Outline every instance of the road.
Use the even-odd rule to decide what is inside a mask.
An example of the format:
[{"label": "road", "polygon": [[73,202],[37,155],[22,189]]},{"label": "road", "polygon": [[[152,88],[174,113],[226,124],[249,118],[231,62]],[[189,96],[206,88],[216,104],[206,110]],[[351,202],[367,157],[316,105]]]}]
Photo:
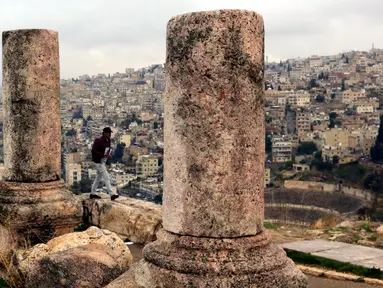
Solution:
[{"label": "road", "polygon": [[[380,287],[382,286],[368,285],[364,283],[360,283],[345,281],[341,281],[333,280],[325,278],[320,278],[316,277],[308,276],[309,285],[308,288],[367,288]],[[139,261],[142,257],[142,250],[143,246],[141,245],[133,244],[135,245],[129,245],[130,250],[132,254],[134,263]]]}]

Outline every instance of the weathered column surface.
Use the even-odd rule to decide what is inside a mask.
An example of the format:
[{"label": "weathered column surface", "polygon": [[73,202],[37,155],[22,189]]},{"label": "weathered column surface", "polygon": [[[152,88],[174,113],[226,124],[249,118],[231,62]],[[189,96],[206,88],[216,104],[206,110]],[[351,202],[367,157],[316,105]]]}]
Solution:
[{"label": "weathered column surface", "polygon": [[3,32],[2,38],[3,48],[3,80],[4,138],[4,160],[5,164],[4,177],[5,181],[24,182],[43,182],[59,180],[60,176],[61,136],[60,129],[60,89],[59,52],[58,33],[54,31],[33,29],[35,30],[19,30]]},{"label": "weathered column surface", "polygon": [[264,143],[263,102],[263,66],[264,28],[261,16],[251,12],[235,11],[190,14],[172,19],[168,24],[165,107],[165,129],[164,134],[166,153],[164,168],[164,204],[163,225],[167,231],[185,235],[214,237],[234,237],[254,235],[263,230]]},{"label": "weathered column surface", "polygon": [[130,280],[125,287],[269,287],[298,288],[307,286],[307,280],[282,249],[272,244],[267,233],[263,231],[264,203],[264,138],[263,85],[264,29],[262,17],[254,12],[239,10],[220,10],[182,15],[171,19],[168,24],[167,43],[165,110],[165,133],[163,229],[157,235],[157,240],[143,248],[144,258],[129,275],[134,275],[134,286]]},{"label": "weathered column surface", "polygon": [[4,125],[3,129],[5,162],[4,181],[0,181],[0,223],[6,224],[19,233],[28,237],[31,242],[40,242],[53,236],[68,232],[72,232],[74,227],[81,223],[82,209],[80,200],[75,198],[71,192],[66,189],[64,181],[60,179],[61,142],[60,111],[60,95],[59,52],[58,33],[54,31],[33,29],[27,30],[4,31],[2,35],[3,51],[3,93]]}]

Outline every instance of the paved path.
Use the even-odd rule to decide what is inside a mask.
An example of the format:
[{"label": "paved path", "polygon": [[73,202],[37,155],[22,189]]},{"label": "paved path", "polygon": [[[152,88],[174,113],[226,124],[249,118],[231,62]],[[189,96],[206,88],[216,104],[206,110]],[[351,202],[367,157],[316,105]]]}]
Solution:
[{"label": "paved path", "polygon": [[323,240],[312,240],[310,241],[304,241],[281,244],[280,246],[286,249],[306,253],[313,255],[346,263],[350,263],[368,268],[379,268],[383,271],[383,250],[381,249],[366,247],[363,246]]},{"label": "paved path", "polygon": [[[364,288],[383,287],[381,286],[368,285],[363,283],[358,283],[346,281],[339,281],[323,278],[314,277],[310,276],[306,276],[308,277],[309,284],[308,288]],[[143,246],[141,245],[135,244],[133,245],[129,245],[130,250],[133,256],[133,262],[138,262],[141,258],[142,260],[142,250]]]},{"label": "paved path", "polygon": [[366,288],[381,287],[383,286],[370,285],[363,283],[359,283],[348,281],[341,281],[333,280],[325,278],[321,278],[309,276],[306,277],[308,277],[308,281],[309,283],[308,288]]}]

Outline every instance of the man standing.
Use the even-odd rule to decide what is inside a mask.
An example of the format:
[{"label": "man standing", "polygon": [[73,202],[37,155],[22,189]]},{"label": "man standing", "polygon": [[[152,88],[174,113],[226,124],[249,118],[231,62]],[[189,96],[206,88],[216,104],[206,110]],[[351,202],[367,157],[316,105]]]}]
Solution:
[{"label": "man standing", "polygon": [[110,140],[112,131],[109,127],[103,129],[102,137],[95,139],[92,149],[92,158],[96,165],[97,174],[91,190],[90,199],[100,199],[101,197],[95,194],[97,187],[98,189],[99,182],[103,179],[105,183],[108,192],[111,196],[112,201],[119,197],[119,195],[113,192],[110,182],[110,178],[106,168],[106,163],[108,159],[112,158],[111,154],[107,152],[111,150]]}]

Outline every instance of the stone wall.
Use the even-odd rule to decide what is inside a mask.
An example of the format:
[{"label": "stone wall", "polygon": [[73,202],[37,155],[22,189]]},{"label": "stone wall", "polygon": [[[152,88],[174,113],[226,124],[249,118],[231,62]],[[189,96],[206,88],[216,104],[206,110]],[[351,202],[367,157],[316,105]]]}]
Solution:
[{"label": "stone wall", "polygon": [[333,213],[312,207],[313,209],[308,208],[310,207],[298,207],[295,205],[285,205],[283,206],[272,206],[266,207],[265,212],[265,217],[266,221],[282,224],[291,224],[293,223],[300,226],[309,226],[313,225],[320,219],[325,219],[329,218],[333,219],[337,222],[341,221],[340,215],[334,211]]},{"label": "stone wall", "polygon": [[338,184],[330,184],[321,182],[305,181],[301,181],[285,180],[284,183],[284,188],[289,189],[313,190],[317,191],[330,192],[335,192],[342,193],[372,202],[374,199],[374,195],[372,191],[360,189],[344,185],[343,184],[340,188]]},{"label": "stone wall", "polygon": [[265,206],[265,208],[272,207],[285,209],[283,208],[290,208],[306,210],[315,211],[313,210],[318,211],[339,216],[340,214],[339,212],[332,209],[327,209],[325,208],[308,205],[303,205],[284,203],[266,203]]},{"label": "stone wall", "polygon": [[274,224],[284,225],[295,226],[299,226],[308,227],[312,225],[312,223],[303,221],[295,220],[276,219],[266,219],[267,222]]},{"label": "stone wall", "polygon": [[324,192],[315,190],[291,189],[267,189],[265,192],[265,203],[269,204],[284,205],[288,204],[300,206],[302,205],[307,206],[311,206],[319,208],[327,209],[331,211],[336,211],[340,213],[354,213],[366,204],[364,200],[356,197],[345,194],[339,193],[334,192],[334,193],[327,192],[326,197],[322,197]]},{"label": "stone wall", "polygon": [[265,213],[266,221],[272,223],[276,223],[284,225],[304,226],[307,227],[313,225],[318,220],[322,218],[329,217],[336,219],[340,219],[340,213],[332,209],[328,209],[320,207],[309,205],[303,205],[284,203],[265,203]]}]

